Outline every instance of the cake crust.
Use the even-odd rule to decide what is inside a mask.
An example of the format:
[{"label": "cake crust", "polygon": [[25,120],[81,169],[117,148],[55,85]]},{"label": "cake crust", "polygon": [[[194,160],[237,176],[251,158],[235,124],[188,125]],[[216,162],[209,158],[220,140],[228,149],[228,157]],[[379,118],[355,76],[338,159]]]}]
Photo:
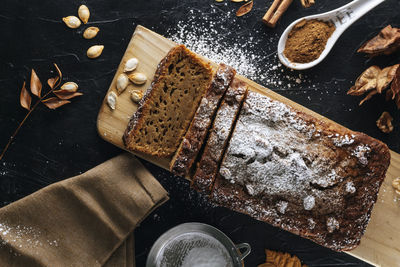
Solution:
[{"label": "cake crust", "polygon": [[209,64],[204,62],[198,57],[184,46],[180,45],[171,49],[165,58],[162,59],[157,68],[151,85],[142,99],[139,103],[139,107],[130,120],[123,136],[123,141],[126,148],[131,151],[145,153],[153,156],[167,158],[173,155],[180,143],[193,117],[201,98],[210,84],[213,73]]},{"label": "cake crust", "polygon": [[193,165],[201,149],[212,122],[217,109],[218,109],[220,102],[236,72],[234,69],[224,64],[220,64],[214,76],[209,88],[203,97],[191,123],[170,164],[170,170],[174,175],[190,177],[190,173]]},{"label": "cake crust", "polygon": [[[254,92],[249,92],[242,109],[225,155],[210,198],[218,204],[248,215],[309,239],[319,244],[337,251],[351,250],[358,245],[370,219],[371,212],[390,161],[390,152],[385,144],[362,133],[352,131],[332,123],[319,120],[284,104]],[[253,134],[250,138],[246,138],[250,132]]]},{"label": "cake crust", "polygon": [[201,158],[197,165],[196,171],[191,184],[194,189],[205,194],[210,194],[221,161],[227,144],[232,131],[243,100],[247,91],[247,87],[245,83],[234,78],[224,97],[221,105],[217,112],[216,116]]}]

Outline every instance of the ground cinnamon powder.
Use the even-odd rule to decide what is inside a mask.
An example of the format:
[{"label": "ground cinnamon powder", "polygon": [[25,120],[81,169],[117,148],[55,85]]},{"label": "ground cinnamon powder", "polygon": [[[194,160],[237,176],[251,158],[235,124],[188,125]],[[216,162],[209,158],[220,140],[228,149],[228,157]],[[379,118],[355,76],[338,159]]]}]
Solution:
[{"label": "ground cinnamon powder", "polygon": [[323,51],[325,47],[328,40],[335,30],[337,28],[331,23],[314,19],[310,20],[303,20],[296,24],[291,31],[288,36],[285,47],[284,54],[291,62],[300,63],[308,63],[313,61],[317,59]]}]

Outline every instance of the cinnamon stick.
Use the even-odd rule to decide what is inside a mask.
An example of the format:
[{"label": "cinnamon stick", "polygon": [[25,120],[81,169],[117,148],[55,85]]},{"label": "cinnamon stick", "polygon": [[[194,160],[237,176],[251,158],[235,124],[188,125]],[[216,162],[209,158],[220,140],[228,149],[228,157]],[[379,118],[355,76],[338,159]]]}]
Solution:
[{"label": "cinnamon stick", "polygon": [[294,0],[274,0],[273,4],[271,6],[262,19],[265,24],[270,27],[275,27],[275,26],[277,22],[293,1]]}]

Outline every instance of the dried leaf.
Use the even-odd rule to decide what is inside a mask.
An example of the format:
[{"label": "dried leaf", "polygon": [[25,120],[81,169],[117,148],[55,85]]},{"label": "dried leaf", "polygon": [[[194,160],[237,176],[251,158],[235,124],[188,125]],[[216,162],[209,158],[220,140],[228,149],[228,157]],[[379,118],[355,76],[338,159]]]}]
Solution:
[{"label": "dried leaf", "polygon": [[30,94],[26,88],[26,84],[24,80],[23,86],[21,90],[20,97],[20,105],[24,108],[28,110],[30,110],[31,104],[32,99]]},{"label": "dried leaf", "polygon": [[47,106],[47,107],[51,109],[55,109],[69,103],[72,103],[68,100],[66,100],[60,99],[56,97],[50,97],[50,98],[43,100],[42,101],[43,104]]},{"label": "dried leaf", "polygon": [[251,1],[243,5],[237,10],[236,15],[238,17],[242,16],[248,13],[252,10],[253,6],[253,1]]},{"label": "dried leaf", "polygon": [[30,89],[33,94],[40,98],[41,96],[41,94],[42,84],[35,71],[32,68],[30,84]]},{"label": "dried leaf", "polygon": [[399,66],[399,64],[396,64],[396,65],[384,68],[379,74],[377,78],[377,85],[376,90],[377,88],[378,93],[380,93],[385,89],[388,87],[388,86],[393,80],[395,76],[397,70]]},{"label": "dried leaf", "polygon": [[57,82],[59,79],[59,77],[52,77],[54,78],[49,78],[47,82],[49,86],[51,89],[55,88],[55,86]]},{"label": "dried leaf", "polygon": [[384,111],[376,122],[377,127],[383,132],[385,133],[389,133],[393,131],[394,128],[392,124],[393,119],[391,115],[387,112],[385,110],[385,113]]},{"label": "dried leaf", "polygon": [[394,52],[400,48],[400,29],[396,28],[392,28],[390,24],[388,26],[381,30],[381,32],[376,36],[362,45],[357,52],[365,53],[372,57],[383,54],[388,55]]},{"label": "dried leaf", "polygon": [[394,74],[393,82],[392,82],[390,91],[392,92],[392,99],[395,99],[396,96],[399,95],[400,89],[400,68],[397,68],[396,71],[395,76]]},{"label": "dried leaf", "polygon": [[354,86],[350,88],[350,90],[346,93],[349,95],[353,95],[358,96],[363,94],[371,90],[376,88],[377,84],[377,78],[381,70],[378,66],[371,66],[371,67],[364,71],[356,81]]},{"label": "dried leaf", "polygon": [[77,92],[72,92],[68,90],[64,89],[59,89],[61,90],[56,90],[52,92],[60,99],[64,99],[65,100],[73,98],[79,96],[83,95],[83,93]]}]

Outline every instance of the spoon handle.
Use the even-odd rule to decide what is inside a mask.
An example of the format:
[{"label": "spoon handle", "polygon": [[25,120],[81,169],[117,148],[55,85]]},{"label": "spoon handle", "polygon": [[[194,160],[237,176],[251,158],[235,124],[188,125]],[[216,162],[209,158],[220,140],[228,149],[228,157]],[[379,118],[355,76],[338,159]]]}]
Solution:
[{"label": "spoon handle", "polygon": [[339,31],[344,31],[351,25],[356,21],[378,5],[386,0],[356,0],[346,5],[335,10],[337,15],[333,17],[331,21],[333,22]]}]

